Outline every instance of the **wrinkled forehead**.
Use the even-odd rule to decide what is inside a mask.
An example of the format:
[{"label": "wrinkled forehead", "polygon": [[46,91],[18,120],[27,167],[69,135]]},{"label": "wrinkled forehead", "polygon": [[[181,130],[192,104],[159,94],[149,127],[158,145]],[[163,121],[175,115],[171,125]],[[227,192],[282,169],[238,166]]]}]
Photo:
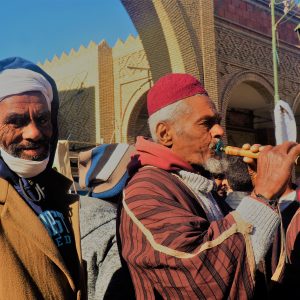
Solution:
[{"label": "wrinkled forehead", "polygon": [[193,109],[197,108],[201,111],[212,111],[213,113],[217,113],[217,110],[215,105],[213,101],[206,95],[194,95],[194,96],[184,99],[183,101],[187,104]]},{"label": "wrinkled forehead", "polygon": [[24,113],[29,111],[30,110],[38,112],[50,112],[47,101],[45,97],[41,92],[37,91],[28,91],[30,92],[26,92],[5,97],[1,102],[0,100],[0,106],[1,114],[12,113]]},{"label": "wrinkled forehead", "polygon": [[216,110],[216,106],[214,102],[213,102],[209,96],[205,95],[197,95],[195,96],[199,98],[199,101],[205,102],[211,109]]}]

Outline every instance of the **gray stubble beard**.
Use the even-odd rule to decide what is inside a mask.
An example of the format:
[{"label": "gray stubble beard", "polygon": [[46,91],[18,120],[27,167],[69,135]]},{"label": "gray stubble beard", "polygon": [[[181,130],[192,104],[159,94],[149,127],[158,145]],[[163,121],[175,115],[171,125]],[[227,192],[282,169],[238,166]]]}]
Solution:
[{"label": "gray stubble beard", "polygon": [[225,173],[227,170],[229,165],[228,162],[224,156],[218,159],[213,157],[212,157],[207,160],[203,165],[204,169],[210,172],[210,173],[219,174]]}]

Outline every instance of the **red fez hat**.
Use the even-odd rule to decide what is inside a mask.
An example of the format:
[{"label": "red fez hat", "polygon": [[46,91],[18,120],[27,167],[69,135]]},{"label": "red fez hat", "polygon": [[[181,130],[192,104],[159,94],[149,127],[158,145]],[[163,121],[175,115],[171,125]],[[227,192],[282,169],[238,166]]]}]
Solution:
[{"label": "red fez hat", "polygon": [[171,104],[183,99],[193,96],[197,94],[204,95],[208,95],[208,93],[197,79],[191,75],[187,74],[174,73],[172,74],[168,74],[159,79],[149,91],[147,97],[147,105],[148,113],[149,117],[154,113],[163,108]]}]

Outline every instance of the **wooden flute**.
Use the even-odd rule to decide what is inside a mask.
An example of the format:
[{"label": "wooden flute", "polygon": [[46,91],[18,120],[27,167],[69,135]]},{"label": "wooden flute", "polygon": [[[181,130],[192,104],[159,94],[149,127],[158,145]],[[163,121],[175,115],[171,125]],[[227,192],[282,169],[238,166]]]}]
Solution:
[{"label": "wooden flute", "polygon": [[[223,151],[225,154],[235,156],[239,156],[251,158],[257,159],[259,155],[259,152],[255,153],[249,150],[245,150],[241,148],[232,146],[224,146],[219,148],[219,151]],[[300,156],[298,156],[295,160],[295,164],[298,165],[300,164],[299,158]]]},{"label": "wooden flute", "polygon": [[258,153],[253,153],[253,152],[249,150],[245,150],[241,148],[232,146],[224,146],[223,142],[220,140],[219,140],[216,145],[216,152],[217,154],[223,152],[228,155],[239,156],[252,158],[257,159],[259,155],[259,151]]},{"label": "wooden flute", "polygon": [[241,148],[232,146],[224,146],[226,147],[221,147],[220,150],[224,152],[224,153],[228,155],[239,156],[251,158],[253,158],[257,159],[259,155],[259,151],[258,153],[253,153],[253,152],[249,150],[245,150]]}]

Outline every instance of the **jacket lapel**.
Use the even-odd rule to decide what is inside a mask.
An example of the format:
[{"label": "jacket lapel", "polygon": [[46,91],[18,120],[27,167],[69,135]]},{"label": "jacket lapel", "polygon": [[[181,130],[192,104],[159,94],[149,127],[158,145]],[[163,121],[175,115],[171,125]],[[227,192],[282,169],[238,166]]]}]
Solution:
[{"label": "jacket lapel", "polygon": [[71,287],[75,292],[76,288],[74,282],[56,246],[45,227],[29,206],[19,195],[11,185],[6,181],[0,178],[0,200],[4,205],[1,216],[1,221],[3,226],[7,225],[7,229],[10,230],[10,228],[16,227],[23,235],[28,237],[28,239],[35,243],[37,247],[55,263],[62,271],[68,279]]},{"label": "jacket lapel", "polygon": [[[71,201],[70,207],[71,213],[71,222],[74,234],[76,249],[79,260],[80,265],[79,266],[79,275],[80,273],[79,287],[78,285],[79,290],[77,295],[77,299],[83,299],[87,298],[87,294],[86,296],[87,290],[86,282],[87,280],[86,267],[84,263],[82,258],[81,241],[80,227],[79,216],[79,212],[80,202],[78,201],[78,197],[76,197],[76,201],[72,200]],[[73,197],[76,195],[68,195]]]},{"label": "jacket lapel", "polygon": [[82,262],[81,243],[80,231],[79,214],[79,201],[77,200],[78,198],[76,200],[70,204],[71,214],[71,222],[74,234],[75,243],[76,247],[77,254],[79,258],[80,263]]}]

